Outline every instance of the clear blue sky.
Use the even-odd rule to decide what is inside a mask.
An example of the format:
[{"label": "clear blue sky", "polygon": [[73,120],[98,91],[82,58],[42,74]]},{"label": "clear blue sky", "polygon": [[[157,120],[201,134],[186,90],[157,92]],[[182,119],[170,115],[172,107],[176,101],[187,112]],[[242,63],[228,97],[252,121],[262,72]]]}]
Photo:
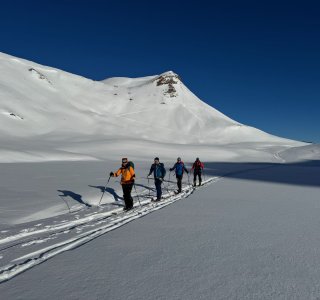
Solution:
[{"label": "clear blue sky", "polygon": [[97,80],[115,76],[137,77],[158,74],[171,69],[179,74],[186,85],[203,100],[235,120],[258,128],[273,134],[299,140],[320,142],[320,1],[150,1],[106,1],[89,0],[21,1],[1,1],[0,20],[0,51]]}]

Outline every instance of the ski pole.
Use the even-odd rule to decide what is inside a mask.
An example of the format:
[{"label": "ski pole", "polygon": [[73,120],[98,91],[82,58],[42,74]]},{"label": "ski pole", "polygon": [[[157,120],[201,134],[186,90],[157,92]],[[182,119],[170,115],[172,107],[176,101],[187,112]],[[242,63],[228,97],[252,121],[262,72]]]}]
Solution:
[{"label": "ski pole", "polygon": [[150,178],[148,177],[147,176],[148,182],[149,196],[150,198],[151,193],[150,182]]},{"label": "ski pole", "polygon": [[141,209],[141,204],[139,196],[137,192],[135,183],[134,184],[133,183],[134,187],[139,203]]},{"label": "ski pole", "polygon": [[63,199],[63,198],[60,194],[59,196],[66,204],[68,208],[69,212],[70,214],[71,212],[70,207],[67,201],[68,200]]},{"label": "ski pole", "polygon": [[[143,179],[156,180],[154,178],[150,178],[149,176],[149,178],[145,177],[136,177],[137,180],[137,178],[139,179]],[[163,182],[167,182],[170,183],[170,182],[171,181],[167,180],[163,179]],[[173,183],[175,182],[171,182],[172,183]]]},{"label": "ski pole", "polygon": [[105,191],[110,180],[111,176],[109,176],[108,180],[104,188],[103,193],[99,202],[98,206],[99,206],[105,193]]},{"label": "ski pole", "polygon": [[[190,176],[191,175],[193,171],[193,175],[195,179],[195,170],[191,170],[190,172]],[[193,183],[193,185],[194,185],[194,184]]]},{"label": "ski pole", "polygon": [[169,193],[170,182],[171,172],[171,171],[169,173],[169,180],[167,185],[167,189]]},{"label": "ski pole", "polygon": [[169,196],[169,190],[168,188],[169,182],[166,186],[165,181],[166,180],[162,179],[162,182],[164,182],[164,189],[165,187]]}]

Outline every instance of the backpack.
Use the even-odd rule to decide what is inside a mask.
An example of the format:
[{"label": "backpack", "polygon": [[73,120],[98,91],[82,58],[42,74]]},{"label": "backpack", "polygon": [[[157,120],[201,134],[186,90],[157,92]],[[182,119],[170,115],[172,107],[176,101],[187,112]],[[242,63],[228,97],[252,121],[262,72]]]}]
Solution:
[{"label": "backpack", "polygon": [[183,175],[184,169],[184,163],[182,162],[178,163],[176,163],[176,167],[174,168],[176,168],[175,172],[177,173],[175,174],[180,176]]},{"label": "backpack", "polygon": [[196,160],[194,169],[199,170],[202,168],[202,164],[201,161],[197,161]]},{"label": "backpack", "polygon": [[130,165],[133,169],[134,171],[134,163],[131,161],[130,160],[127,164],[126,168],[129,169]]}]

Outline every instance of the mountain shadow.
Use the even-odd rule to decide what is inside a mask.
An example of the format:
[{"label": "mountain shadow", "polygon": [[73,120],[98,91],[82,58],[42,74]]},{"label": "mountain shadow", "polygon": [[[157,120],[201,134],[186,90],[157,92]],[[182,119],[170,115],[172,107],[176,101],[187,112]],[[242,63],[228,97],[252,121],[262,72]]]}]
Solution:
[{"label": "mountain shadow", "polygon": [[245,162],[241,163],[235,162],[220,162],[212,163],[214,162],[205,163],[204,177],[209,176],[219,176],[243,180],[249,180],[269,182],[294,185],[320,187],[320,160],[310,160],[291,163],[255,163]]}]

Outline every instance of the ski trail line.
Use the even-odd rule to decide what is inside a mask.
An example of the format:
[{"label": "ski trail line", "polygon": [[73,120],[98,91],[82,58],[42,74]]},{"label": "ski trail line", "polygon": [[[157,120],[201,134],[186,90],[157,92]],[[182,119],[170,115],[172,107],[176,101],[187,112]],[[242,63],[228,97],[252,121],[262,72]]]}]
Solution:
[{"label": "ski trail line", "polygon": [[[115,209],[111,211],[97,213],[75,220],[61,224],[53,225],[47,228],[26,232],[21,232],[15,235],[0,239],[0,244],[5,244],[22,239],[22,241],[6,247],[0,250],[5,254],[13,256],[8,263],[0,268],[0,283],[7,281],[61,253],[74,249],[91,241],[111,231],[148,214],[163,208],[179,200],[189,197],[199,187],[195,188],[190,185],[184,187],[180,194],[175,194],[171,192],[164,194],[164,199],[157,203],[150,202],[150,198],[146,200],[141,200],[141,206],[136,202],[133,210],[128,212],[123,212],[122,208]],[[213,177],[206,180],[200,188],[220,180],[223,177]],[[48,243],[59,236],[63,238],[45,247],[41,247],[40,243]],[[96,227],[83,232],[81,231],[86,227]],[[33,239],[25,240],[26,237],[29,238],[33,235]],[[27,247],[36,248],[31,251]],[[38,237],[44,233],[47,235]],[[80,230],[75,233],[74,230]]]}]

